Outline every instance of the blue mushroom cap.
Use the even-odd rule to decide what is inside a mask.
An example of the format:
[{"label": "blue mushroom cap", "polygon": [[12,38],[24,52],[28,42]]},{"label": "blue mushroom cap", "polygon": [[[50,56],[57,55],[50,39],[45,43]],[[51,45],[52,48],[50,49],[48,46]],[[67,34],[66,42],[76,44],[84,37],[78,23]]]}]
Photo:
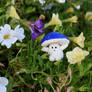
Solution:
[{"label": "blue mushroom cap", "polygon": [[41,44],[42,44],[46,41],[56,39],[63,39],[70,40],[68,38],[60,33],[56,32],[52,32],[48,34],[42,39]]}]

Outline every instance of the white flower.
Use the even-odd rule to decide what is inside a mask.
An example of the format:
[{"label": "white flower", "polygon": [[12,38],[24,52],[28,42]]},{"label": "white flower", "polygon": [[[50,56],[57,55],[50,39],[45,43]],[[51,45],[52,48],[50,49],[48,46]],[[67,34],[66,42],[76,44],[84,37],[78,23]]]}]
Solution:
[{"label": "white flower", "polygon": [[3,26],[5,27],[1,26],[0,29],[0,41],[1,45],[3,45],[4,47],[4,45],[8,48],[10,48],[12,44],[14,44],[17,40],[16,36],[15,38],[14,35],[14,31],[12,30],[11,29],[10,25],[6,24]]},{"label": "white flower", "polygon": [[46,1],[44,0],[39,0],[40,4],[43,4],[41,5],[45,4]]},{"label": "white flower", "polygon": [[59,3],[65,3],[67,1],[65,0],[55,0]]},{"label": "white flower", "polygon": [[6,90],[6,86],[8,83],[8,79],[4,77],[0,77],[0,92],[6,92],[7,88]]},{"label": "white flower", "polygon": [[12,0],[12,4],[15,5],[15,0]]},{"label": "white flower", "polygon": [[24,29],[19,27],[21,26],[19,25],[18,24],[14,30],[14,34],[17,39],[21,42],[22,42],[22,41],[25,37],[24,33]]},{"label": "white flower", "polygon": [[0,85],[0,92],[6,92],[6,87],[2,85]]},{"label": "white flower", "polygon": [[76,9],[79,10],[80,9],[80,5],[75,6]]}]

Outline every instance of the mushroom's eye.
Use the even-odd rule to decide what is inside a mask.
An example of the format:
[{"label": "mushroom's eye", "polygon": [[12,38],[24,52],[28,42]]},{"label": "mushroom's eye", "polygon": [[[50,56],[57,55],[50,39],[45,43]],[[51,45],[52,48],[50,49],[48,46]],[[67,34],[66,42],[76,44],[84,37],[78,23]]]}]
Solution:
[{"label": "mushroom's eye", "polygon": [[53,47],[52,48],[53,50]]},{"label": "mushroom's eye", "polygon": [[54,48],[57,49],[57,47]]}]

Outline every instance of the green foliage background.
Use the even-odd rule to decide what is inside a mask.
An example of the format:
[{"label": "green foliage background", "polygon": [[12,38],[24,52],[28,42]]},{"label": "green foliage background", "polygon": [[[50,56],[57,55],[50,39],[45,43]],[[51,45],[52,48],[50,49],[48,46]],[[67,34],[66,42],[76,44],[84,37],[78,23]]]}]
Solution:
[{"label": "green foliage background", "polygon": [[[1,61],[4,65],[5,63],[5,67],[0,67],[0,76],[5,76],[9,79],[9,83],[7,87],[7,92],[43,92],[43,90],[45,87],[50,91],[48,92],[53,92],[53,91],[49,85],[46,80],[47,77],[50,77],[52,80],[57,82],[58,84],[53,83],[54,88],[55,88],[59,85],[59,81],[58,79],[62,74],[67,75],[67,70],[68,66],[70,66],[72,70],[72,80],[69,86],[73,86],[74,87],[72,91],[73,92],[92,92],[92,45],[92,22],[85,19],[85,15],[87,11],[92,11],[92,1],[90,0],[70,0],[71,2],[68,0],[67,1],[65,4],[61,4],[57,3],[53,0],[47,0],[46,5],[52,2],[53,6],[51,10],[45,10],[47,11],[42,10],[43,5],[39,4],[39,1],[33,0],[16,0],[17,3],[14,5],[22,21],[36,21],[40,15],[41,14],[45,15],[46,19],[45,17],[44,23],[46,23],[51,19],[52,13],[58,13],[60,17],[61,20],[68,18],[69,18],[75,15],[78,16],[78,23],[73,24],[69,23],[63,23],[63,27],[59,27],[55,30],[69,37],[77,36],[82,32],[83,32],[86,39],[85,42],[85,48],[83,48],[90,51],[90,52],[89,56],[87,56],[80,66],[74,65],[70,65],[67,61],[66,57],[63,58],[62,62],[58,63],[60,64],[55,65],[55,63],[49,61],[48,56],[47,54],[42,52],[41,49],[41,45],[37,38],[34,42],[31,38],[30,34],[30,30],[25,26],[23,24],[20,20],[18,21],[17,21],[14,19],[7,17],[8,16],[7,11],[8,7],[12,5],[11,0],[0,0],[0,26],[6,24],[10,24],[12,27],[13,29],[16,25],[20,24],[25,30],[25,34],[26,36],[22,43],[18,43],[18,42],[15,44],[9,49],[8,49],[5,47],[0,46],[0,63]],[[70,7],[75,7],[70,3],[72,2],[76,4],[77,3],[79,3],[81,5],[81,9],[80,10],[74,9],[76,10],[72,13],[67,14],[65,11]],[[72,50],[72,49],[77,46],[75,44],[71,42],[69,46],[64,52],[65,53],[68,51]],[[51,26],[53,27],[48,27],[44,33],[46,34],[49,32],[54,30],[55,26]],[[66,92],[63,87],[63,89],[62,92]],[[31,85],[31,89],[29,86],[27,85]]]}]

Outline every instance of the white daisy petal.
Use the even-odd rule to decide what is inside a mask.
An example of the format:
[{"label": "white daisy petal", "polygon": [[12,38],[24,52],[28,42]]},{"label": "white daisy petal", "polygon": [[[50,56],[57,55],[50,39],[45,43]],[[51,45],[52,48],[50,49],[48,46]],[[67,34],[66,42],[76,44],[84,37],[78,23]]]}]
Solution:
[{"label": "white daisy petal", "polygon": [[18,30],[20,26],[21,25],[17,25],[15,29],[16,30]]},{"label": "white daisy petal", "polygon": [[17,41],[17,38],[15,37],[10,37],[12,38],[8,41],[13,44]]},{"label": "white daisy petal", "polygon": [[8,48],[10,48],[12,44],[8,41],[7,42],[6,40],[2,42],[1,45],[4,46],[4,45]]},{"label": "white daisy petal", "polygon": [[0,85],[0,92],[6,92],[6,87],[2,85]]},{"label": "white daisy petal", "polygon": [[16,26],[16,28],[14,30],[15,37],[17,37],[17,38],[21,43],[22,41],[25,37],[24,33],[24,29],[19,27],[21,26],[20,25]]},{"label": "white daisy petal", "polygon": [[0,33],[0,44],[3,40],[3,37]]},{"label": "white daisy petal", "polygon": [[20,32],[23,33],[24,33],[24,29],[22,28],[20,28]]},{"label": "white daisy petal", "polygon": [[0,41],[1,45],[3,45],[4,47],[4,45],[8,48],[10,48],[12,44],[13,44],[17,41],[17,37],[15,37],[14,32],[15,31],[11,30],[11,26],[7,24],[5,24],[4,27],[1,27],[0,36]]},{"label": "white daisy petal", "polygon": [[1,25],[0,36],[0,41],[1,45],[3,45],[4,47],[4,45],[8,48],[9,48],[13,45],[11,44],[14,44],[18,39],[21,43],[22,41],[25,37],[24,33],[24,29],[19,27],[21,26],[20,25],[16,26],[17,27],[13,30],[12,30],[10,25],[6,24],[5,24],[3,28]]},{"label": "white daisy petal", "polygon": [[11,26],[9,24],[5,24],[4,27],[5,30],[11,30]]},{"label": "white daisy petal", "polygon": [[78,9],[80,9],[80,5],[79,5],[75,7],[77,8],[76,9],[80,10]]},{"label": "white daisy petal", "polygon": [[40,4],[44,5],[46,1],[44,0],[39,0]]},{"label": "white daisy petal", "polygon": [[5,40],[0,44],[3,45],[4,45],[8,48],[10,48],[12,44],[14,44],[17,40],[17,38],[15,37],[11,37],[11,39]]},{"label": "white daisy petal", "polygon": [[59,3],[65,3],[67,1],[65,0],[55,0]]},{"label": "white daisy petal", "polygon": [[0,26],[0,30],[3,30],[4,29],[3,26]]},{"label": "white daisy petal", "polygon": [[6,47],[9,48],[11,47],[11,44],[6,44]]},{"label": "white daisy petal", "polygon": [[0,85],[6,86],[8,83],[8,79],[4,77],[0,77]]}]

